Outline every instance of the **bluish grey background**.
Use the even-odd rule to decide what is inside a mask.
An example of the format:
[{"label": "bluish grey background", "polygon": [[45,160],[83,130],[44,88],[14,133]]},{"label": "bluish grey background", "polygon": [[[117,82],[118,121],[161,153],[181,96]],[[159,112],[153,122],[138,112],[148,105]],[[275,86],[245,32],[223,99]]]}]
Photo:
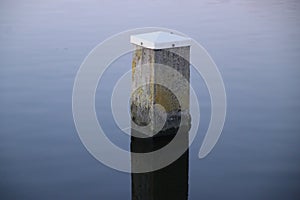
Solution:
[{"label": "bluish grey background", "polygon": [[[1,0],[0,6],[0,199],[131,199],[130,175],[107,168],[94,159],[85,149],[81,143],[75,129],[72,116],[71,101],[72,89],[75,76],[80,64],[93,47],[111,35],[130,28],[150,26],[159,26],[178,30],[199,41],[209,52],[217,64],[224,79],[228,100],[228,110],[226,122],[222,136],[211,154],[202,161],[197,158],[199,148],[203,139],[209,121],[210,103],[208,93],[200,77],[192,71],[192,85],[198,92],[202,113],[199,134],[190,149],[189,200],[206,199],[300,199],[300,123],[299,119],[300,103],[300,37],[300,2],[296,0],[256,0],[230,0],[196,1],[162,0],[86,1],[53,0],[45,1],[33,1]],[[126,71],[131,67],[131,55],[125,55],[113,64],[101,81],[97,92],[96,105],[100,122],[104,124],[110,138],[121,147],[129,149],[129,140],[117,128],[112,119],[109,100],[114,83]]]}]

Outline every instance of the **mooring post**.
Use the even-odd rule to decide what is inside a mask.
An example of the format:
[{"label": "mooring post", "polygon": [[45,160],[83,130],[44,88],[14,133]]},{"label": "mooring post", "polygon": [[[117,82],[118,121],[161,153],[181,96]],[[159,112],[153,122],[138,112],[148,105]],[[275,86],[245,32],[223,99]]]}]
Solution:
[{"label": "mooring post", "polygon": [[131,111],[132,121],[139,126],[146,126],[150,124],[148,131],[143,131],[143,133],[149,136],[154,136],[159,131],[160,135],[166,134],[168,129],[178,127],[179,125],[185,125],[189,126],[190,121],[189,110],[189,102],[190,58],[190,50],[191,40],[192,39],[168,32],[160,32],[155,32],[140,34],[131,36],[130,41],[135,47],[132,63],[132,83],[131,106]]}]

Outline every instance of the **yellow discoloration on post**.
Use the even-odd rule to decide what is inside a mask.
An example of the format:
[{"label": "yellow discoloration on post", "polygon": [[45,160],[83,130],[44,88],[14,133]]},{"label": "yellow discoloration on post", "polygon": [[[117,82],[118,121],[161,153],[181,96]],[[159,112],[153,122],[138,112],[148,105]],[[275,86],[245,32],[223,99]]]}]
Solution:
[{"label": "yellow discoloration on post", "polygon": [[134,59],[132,62],[132,79],[135,77],[133,76],[135,73],[136,66],[136,62]]},{"label": "yellow discoloration on post", "polygon": [[178,101],[173,93],[166,88],[162,86],[158,85],[156,85],[156,88],[154,96],[155,96],[155,103],[162,105],[166,111],[166,112],[170,112],[179,110],[180,108],[179,102]]},{"label": "yellow discoloration on post", "polygon": [[134,80],[134,76],[137,64],[137,62],[141,60],[142,50],[141,48],[137,47],[135,51],[134,50],[134,55],[132,61],[132,80]]}]

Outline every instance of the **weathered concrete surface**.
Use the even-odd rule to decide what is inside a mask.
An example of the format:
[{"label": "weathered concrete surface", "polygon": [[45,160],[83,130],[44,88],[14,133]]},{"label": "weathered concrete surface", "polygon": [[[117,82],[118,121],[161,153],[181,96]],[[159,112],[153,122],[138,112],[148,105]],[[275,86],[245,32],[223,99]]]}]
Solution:
[{"label": "weathered concrete surface", "polygon": [[[135,50],[132,61],[132,87],[133,89],[131,97],[131,113],[132,119],[137,125],[144,126],[148,125],[153,120],[151,131],[147,134],[151,136],[155,134],[156,126],[163,118],[163,113],[166,112],[166,122],[163,126],[162,131],[179,126],[180,122],[184,125],[189,126],[190,121],[189,110],[189,91],[190,69],[189,56],[190,58],[190,47],[177,47],[166,49],[150,49],[135,45]],[[172,86],[172,88],[168,88],[162,85],[156,84],[162,80]],[[160,65],[165,65],[175,70],[166,72]],[[154,109],[155,104],[159,104],[165,109],[163,110]],[[186,81],[181,81],[183,76]],[[179,95],[175,96],[174,92]]]}]

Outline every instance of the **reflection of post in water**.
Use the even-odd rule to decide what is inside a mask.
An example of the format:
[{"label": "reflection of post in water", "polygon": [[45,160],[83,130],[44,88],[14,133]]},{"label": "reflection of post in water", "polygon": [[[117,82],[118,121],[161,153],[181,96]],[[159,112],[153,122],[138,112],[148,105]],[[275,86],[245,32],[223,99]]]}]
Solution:
[{"label": "reflection of post in water", "polygon": [[[184,200],[188,199],[188,166],[189,150],[187,150],[181,157],[171,164],[164,168],[160,169],[156,171],[145,173],[132,173],[131,178],[132,196],[132,200]],[[168,136],[149,138],[141,138],[131,137],[131,151],[133,152],[142,153],[151,152],[160,148],[163,148],[166,144],[172,140],[177,129],[170,129],[168,135]],[[133,169],[139,166],[139,160],[132,156],[131,161]],[[150,160],[145,162],[149,165],[155,165],[155,162],[159,162],[159,158],[155,158],[154,157]],[[186,145],[188,148],[188,132],[185,138],[180,145]],[[132,130],[133,133],[136,130]]]},{"label": "reflection of post in water", "polygon": [[[146,173],[132,173],[132,200],[182,200],[187,199],[188,193],[188,150],[184,150],[188,148],[188,133],[190,126],[189,101],[189,91],[190,65],[189,61],[191,39],[166,32],[154,32],[132,36],[131,41],[135,46],[135,50],[132,63],[132,83],[131,106],[132,127],[131,132],[131,151],[138,153],[154,152],[160,149],[164,149],[167,144],[174,144],[171,149],[167,154],[156,154],[145,159],[141,160],[136,154],[132,154],[131,161],[133,172],[143,171],[145,166],[155,169]],[[156,167],[163,161],[170,156],[178,159],[163,168]],[[144,137],[139,139],[138,135]]]}]

